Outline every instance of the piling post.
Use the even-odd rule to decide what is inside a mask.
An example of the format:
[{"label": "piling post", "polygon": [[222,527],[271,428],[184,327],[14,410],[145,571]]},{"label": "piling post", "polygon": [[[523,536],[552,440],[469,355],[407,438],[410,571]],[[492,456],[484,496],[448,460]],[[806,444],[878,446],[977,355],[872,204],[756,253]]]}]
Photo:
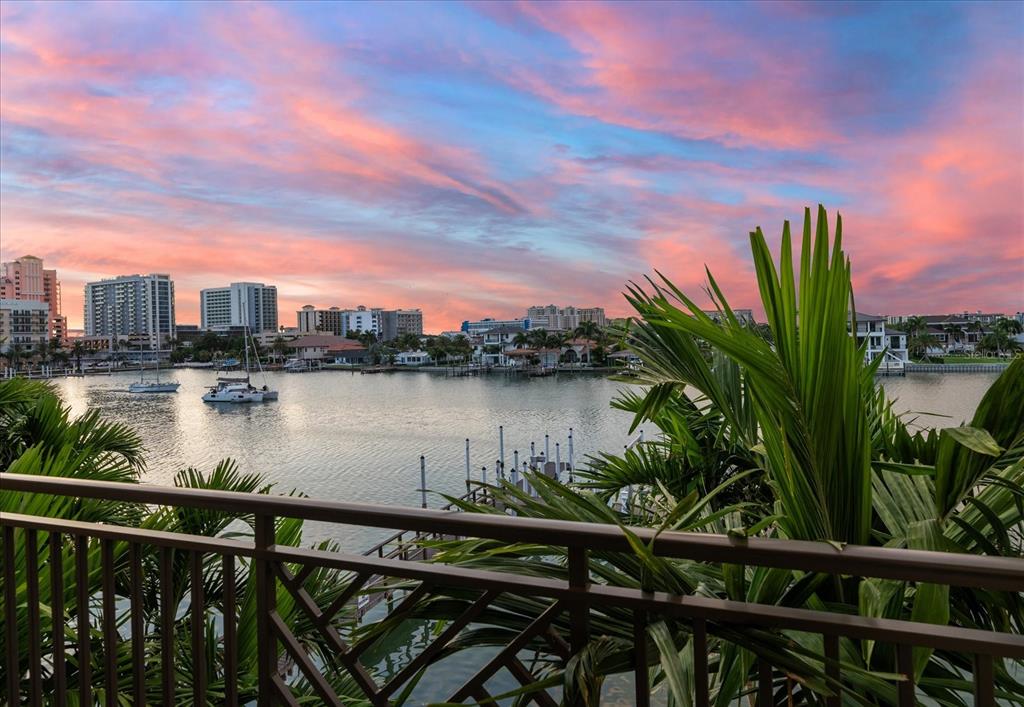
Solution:
[{"label": "piling post", "polygon": [[504,454],[504,441],[503,426],[499,424],[499,460],[504,467],[505,452]]},{"label": "piling post", "polygon": [[421,455],[420,457],[421,497],[421,507],[425,509],[427,508],[426,485],[426,479],[425,456]]},{"label": "piling post", "polygon": [[518,451],[514,449],[513,454],[513,462],[514,460],[513,468],[513,472],[516,473],[518,472],[519,462],[519,458]]},{"label": "piling post", "polygon": [[469,438],[465,438],[465,463],[466,473],[467,489],[471,478],[470,455],[470,442]]},{"label": "piling post", "polygon": [[545,445],[544,450],[545,462],[550,458],[549,435],[545,433]]},{"label": "piling post", "polygon": [[560,481],[561,462],[560,459],[560,443],[556,442],[555,447],[556,456],[555,479],[556,481]]},{"label": "piling post", "polygon": [[482,465],[481,469],[482,479],[482,483],[486,484],[487,482],[487,467]]},{"label": "piling post", "polygon": [[639,435],[639,443],[643,443],[644,441],[644,430],[640,428]]},{"label": "piling post", "polygon": [[531,464],[533,459],[534,458],[536,457],[535,444],[532,440],[530,444],[530,448]]},{"label": "piling post", "polygon": [[570,471],[572,470],[574,461],[573,431],[573,427],[570,427],[568,437],[568,462]]}]

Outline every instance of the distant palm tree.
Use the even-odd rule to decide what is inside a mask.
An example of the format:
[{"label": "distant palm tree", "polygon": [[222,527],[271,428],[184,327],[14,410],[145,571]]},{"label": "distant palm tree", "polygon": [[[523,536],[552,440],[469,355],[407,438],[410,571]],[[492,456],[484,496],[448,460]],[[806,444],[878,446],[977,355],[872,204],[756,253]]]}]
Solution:
[{"label": "distant palm tree", "polygon": [[81,360],[86,350],[84,343],[80,340],[76,339],[72,344],[71,351],[76,363],[76,368],[79,373],[82,369]]},{"label": "distant palm tree", "polygon": [[1024,330],[1024,326],[1019,320],[1004,317],[996,321],[993,325],[993,330],[1010,336],[1022,333]]},{"label": "distant palm tree", "polygon": [[530,344],[530,338],[527,332],[521,331],[516,334],[513,338],[512,342],[515,348],[518,349],[526,347]]},{"label": "distant palm tree", "polygon": [[289,351],[288,345],[285,339],[279,335],[273,341],[271,347],[275,359],[279,359],[284,358]]},{"label": "distant palm tree", "polygon": [[905,322],[904,327],[908,336],[922,335],[927,332],[928,324],[924,317],[920,316],[911,316]]},{"label": "distant palm tree", "polygon": [[536,329],[528,332],[527,336],[530,346],[534,348],[540,348],[544,347],[548,336],[548,331],[545,329]]},{"label": "distant palm tree", "polygon": [[[946,349],[948,353],[950,347],[950,343],[955,344],[959,344],[963,334],[963,325],[956,323],[944,325],[943,329],[947,336]],[[954,346],[954,348],[959,348],[958,346]]]},{"label": "distant palm tree", "polygon": [[34,357],[35,357],[40,365],[46,365],[50,359],[50,351],[49,342],[44,340],[37,343],[33,352]]},{"label": "distant palm tree", "polygon": [[574,332],[574,338],[587,340],[583,347],[585,351],[584,355],[589,363],[592,357],[591,352],[592,347],[591,344],[597,344],[599,347],[603,342],[604,334],[601,329],[594,321],[582,321],[577,327]]}]

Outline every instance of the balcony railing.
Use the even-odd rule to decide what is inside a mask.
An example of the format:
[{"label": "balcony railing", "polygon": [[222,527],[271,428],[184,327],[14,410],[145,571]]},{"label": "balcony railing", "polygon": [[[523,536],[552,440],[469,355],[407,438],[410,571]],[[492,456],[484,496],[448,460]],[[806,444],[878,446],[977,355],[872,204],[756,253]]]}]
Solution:
[{"label": "balcony railing", "polygon": [[[524,649],[537,649],[565,660],[582,648],[609,614],[633,616],[635,705],[650,704],[649,669],[658,659],[646,636],[647,623],[661,616],[688,623],[692,627],[695,705],[709,705],[708,636],[722,627],[739,626],[805,632],[822,636],[822,665],[834,685],[842,685],[840,641],[845,638],[892,644],[895,656],[894,700],[901,706],[916,704],[912,648],[920,647],[957,652],[973,660],[975,705],[994,705],[994,659],[1024,659],[1024,639],[1019,635],[686,595],[676,595],[597,583],[592,575],[590,553],[631,553],[626,536],[615,526],[258,495],[0,473],[0,490],[246,514],[254,518],[254,542],[165,532],[12,513],[0,516],[3,544],[3,610],[8,704],[114,703],[120,693],[135,703],[238,703],[240,589],[235,578],[244,564],[254,578],[259,705],[298,704],[292,685],[300,675],[323,704],[344,705],[328,677],[331,670],[345,672],[370,705],[387,705],[415,676],[446,686],[450,702],[489,700],[486,683],[505,668],[538,705],[558,704],[520,657]],[[779,568],[834,575],[871,577],[1018,592],[1024,590],[1024,563],[1016,559],[804,542],[634,530],[660,557]],[[278,545],[274,522],[284,517],[451,537],[471,537],[557,548],[567,559],[566,581],[423,562],[423,555],[382,551],[367,555]],[[382,578],[389,578],[402,600],[388,602],[389,621],[408,617],[415,602],[431,591],[456,591],[470,598],[466,612],[432,632],[419,654],[384,679],[363,660],[377,635],[341,634],[334,619]],[[536,618],[495,653],[486,653],[473,675],[450,685],[451,673],[431,677],[447,647],[502,594],[528,598],[538,606]],[[277,611],[282,597],[294,603],[335,654],[330,666],[313,659]],[[346,586],[328,608],[318,607],[302,585],[320,567],[349,572]],[[786,676],[762,656],[752,699],[765,706],[786,686]],[[174,666],[174,645],[185,606],[193,652],[190,666]],[[173,576],[181,572],[197,579],[212,562],[223,567],[223,589],[216,598],[205,596],[203,583]],[[146,602],[158,602],[158,626],[145,626],[142,608]],[[176,692],[175,675],[185,669],[191,676],[191,695]],[[170,594],[173,579],[189,585],[181,602]],[[217,625],[216,656],[207,649],[207,635]],[[52,630],[52,649],[43,654],[41,636]],[[840,688],[824,700],[830,706],[843,703]],[[98,597],[90,595],[90,578],[100,577]],[[99,566],[90,565],[90,548],[98,550]],[[208,690],[212,680],[224,687],[214,695]],[[144,576],[144,567],[158,567],[154,576]],[[24,583],[16,583],[17,568],[23,568]],[[154,674],[159,675],[159,697],[154,692]],[[90,676],[94,663],[104,676]]]}]

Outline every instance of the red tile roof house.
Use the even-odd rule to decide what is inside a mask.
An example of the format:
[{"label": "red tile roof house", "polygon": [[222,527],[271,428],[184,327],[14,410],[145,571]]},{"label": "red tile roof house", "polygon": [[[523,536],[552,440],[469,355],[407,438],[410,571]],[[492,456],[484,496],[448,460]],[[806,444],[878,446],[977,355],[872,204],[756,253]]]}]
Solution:
[{"label": "red tile roof house", "polygon": [[362,363],[368,361],[368,350],[363,344],[356,340],[330,335],[310,335],[297,338],[287,344],[294,352],[294,356],[302,360],[310,360],[339,363]]}]

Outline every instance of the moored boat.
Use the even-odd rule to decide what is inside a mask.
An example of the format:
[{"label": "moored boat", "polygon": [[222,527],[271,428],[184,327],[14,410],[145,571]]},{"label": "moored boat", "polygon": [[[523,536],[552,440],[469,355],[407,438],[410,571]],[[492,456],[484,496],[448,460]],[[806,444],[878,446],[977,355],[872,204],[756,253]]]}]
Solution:
[{"label": "moored boat", "polygon": [[263,402],[265,393],[250,385],[247,380],[225,380],[221,379],[216,386],[212,387],[201,397],[204,402],[246,403],[255,402]]},{"label": "moored boat", "polygon": [[177,382],[163,382],[155,381],[151,382],[139,381],[141,382],[129,384],[129,392],[136,393],[176,393],[181,384]]}]

